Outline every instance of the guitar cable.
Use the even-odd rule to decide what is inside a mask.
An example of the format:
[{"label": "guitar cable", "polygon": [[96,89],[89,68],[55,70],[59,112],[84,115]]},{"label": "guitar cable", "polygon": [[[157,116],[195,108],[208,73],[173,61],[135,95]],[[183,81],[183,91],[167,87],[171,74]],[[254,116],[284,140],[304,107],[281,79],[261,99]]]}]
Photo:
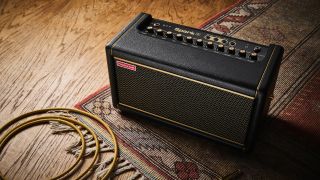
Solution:
[{"label": "guitar cable", "polygon": [[[99,141],[94,131],[90,129],[87,125],[81,122],[65,116],[44,116],[36,118],[32,118],[6,132],[0,140],[0,153],[3,148],[12,137],[16,134],[28,128],[39,124],[43,124],[48,123],[52,121],[58,122],[69,126],[73,129],[76,130],[79,135],[81,140],[82,146],[80,153],[74,164],[67,170],[61,174],[50,179],[64,179],[69,173],[73,171],[75,167],[79,164],[84,153],[86,148],[85,141],[83,135],[77,126],[73,125],[75,124],[87,130],[93,136],[96,146],[96,150],[93,159],[88,168],[75,179],[83,179],[90,170],[94,165],[98,158],[100,147]],[[101,179],[108,179],[116,165],[116,163],[118,156],[118,146],[117,141],[113,132],[107,123],[106,123],[101,119],[94,115],[81,110],[65,108],[49,108],[47,109],[37,110],[22,115],[15,118],[3,125],[0,129],[0,134],[1,134],[12,125],[23,119],[31,117],[31,116],[54,112],[75,113],[86,117],[96,121],[102,125],[107,131],[111,137],[114,148],[114,153],[112,161],[109,168],[103,175]],[[5,179],[4,177],[0,172],[0,179]]]}]

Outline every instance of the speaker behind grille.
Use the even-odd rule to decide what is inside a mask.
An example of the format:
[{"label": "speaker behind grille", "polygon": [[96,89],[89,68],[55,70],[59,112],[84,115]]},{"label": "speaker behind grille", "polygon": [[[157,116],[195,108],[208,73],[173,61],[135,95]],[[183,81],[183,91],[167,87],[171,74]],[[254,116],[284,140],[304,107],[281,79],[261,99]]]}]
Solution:
[{"label": "speaker behind grille", "polygon": [[121,67],[116,67],[116,79],[119,103],[124,106],[130,107],[145,113],[156,116],[168,121],[175,122],[183,126],[206,134],[207,135],[216,137],[239,145],[243,145],[245,140],[253,103],[252,99],[225,91],[194,81],[179,77],[173,74],[160,71],[151,67],[136,64],[136,69],[134,71]]}]

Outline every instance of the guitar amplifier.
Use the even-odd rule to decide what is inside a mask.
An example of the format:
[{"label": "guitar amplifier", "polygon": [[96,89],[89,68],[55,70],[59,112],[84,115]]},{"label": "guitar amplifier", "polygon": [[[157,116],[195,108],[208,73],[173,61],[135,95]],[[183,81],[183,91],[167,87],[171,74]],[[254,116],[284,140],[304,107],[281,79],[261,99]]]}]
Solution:
[{"label": "guitar amplifier", "polygon": [[106,50],[113,105],[122,111],[137,114],[169,124],[245,150],[251,145],[254,139],[256,130],[268,108],[269,103],[272,96],[283,52],[283,47],[276,45],[267,46],[209,32],[176,24],[153,18],[150,14],[141,13],[110,42],[106,45]]}]

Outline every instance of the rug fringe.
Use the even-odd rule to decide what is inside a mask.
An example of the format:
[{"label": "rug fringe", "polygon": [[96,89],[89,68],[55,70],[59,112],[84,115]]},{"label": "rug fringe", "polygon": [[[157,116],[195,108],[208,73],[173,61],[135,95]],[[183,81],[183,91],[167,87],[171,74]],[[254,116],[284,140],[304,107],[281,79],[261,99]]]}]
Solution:
[{"label": "rug fringe", "polygon": [[74,120],[78,120],[79,119],[75,116],[71,114],[70,113],[68,110],[53,110],[46,112],[49,114],[53,114],[57,116],[61,116],[74,119]]},{"label": "rug fringe", "polygon": [[76,131],[73,128],[67,125],[59,123],[55,121],[50,121],[49,124],[51,125],[50,129],[52,130],[52,134],[55,134],[64,133]]},{"label": "rug fringe", "polygon": [[[145,179],[142,173],[139,172],[130,162],[123,158],[119,158],[116,166],[110,179],[114,177],[122,174],[129,171],[134,171],[134,174],[129,178],[130,180]],[[92,135],[86,130],[80,129],[85,139],[86,147],[83,157],[92,155],[96,151],[95,142]],[[98,179],[101,179],[108,169],[108,167],[111,163],[114,157],[110,157],[102,162],[97,163],[93,166],[92,171],[95,170]],[[72,132],[76,131],[69,126],[53,121],[49,123],[51,125],[50,129],[52,134],[63,134]],[[81,140],[77,135],[76,140],[73,144],[66,148],[67,153],[74,154],[77,158],[79,155],[82,147]],[[98,138],[100,145],[100,152],[114,152],[114,149],[106,143],[99,137]],[[67,112],[59,112],[60,115],[76,118]],[[58,113],[54,111],[53,113]]]},{"label": "rug fringe", "polygon": [[[71,154],[76,155],[76,156],[80,154],[81,148],[81,142],[79,138],[76,142],[70,146],[66,148],[66,151]],[[96,151],[95,142],[92,138],[89,142],[86,138],[86,147],[87,145],[86,151],[84,155],[84,156],[88,156],[92,154]],[[110,147],[105,143],[100,141],[100,153],[105,152],[113,152],[114,150],[114,149]],[[90,146],[94,146],[95,147],[90,147]]]},{"label": "rug fringe", "polygon": [[[111,179],[124,173],[130,171],[135,171],[133,175],[128,179],[133,180],[135,180],[141,178],[141,179],[145,179],[143,176],[130,162],[123,158],[119,158],[117,165],[115,169],[111,178],[109,179]],[[103,174],[108,170],[108,165],[110,165],[113,159],[114,158],[110,157],[105,161],[100,163],[98,163],[95,165],[96,169],[96,174],[99,180],[100,179],[101,179]]]}]

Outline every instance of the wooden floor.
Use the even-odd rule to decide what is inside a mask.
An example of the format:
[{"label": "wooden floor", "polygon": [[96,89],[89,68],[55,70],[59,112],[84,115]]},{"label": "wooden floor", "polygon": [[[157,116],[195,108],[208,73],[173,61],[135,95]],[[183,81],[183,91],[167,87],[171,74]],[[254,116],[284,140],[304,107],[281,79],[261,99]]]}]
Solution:
[{"label": "wooden floor", "polygon": [[[146,12],[151,14],[155,17],[181,24],[196,27],[211,16],[232,4],[236,0],[210,0],[186,1],[178,0],[174,1],[166,0],[151,1],[137,0],[120,0],[116,1],[98,0],[90,0],[86,1],[80,0],[0,0],[0,126],[12,118],[32,110],[50,107],[71,107],[85,97],[108,83],[107,66],[104,49],[106,43],[139,12]],[[64,149],[76,139],[69,136],[54,136],[49,134],[49,128],[45,126],[39,126],[27,130],[14,138],[2,151],[0,158],[0,172],[9,179],[46,179],[66,169],[76,158],[65,153]]]}]

